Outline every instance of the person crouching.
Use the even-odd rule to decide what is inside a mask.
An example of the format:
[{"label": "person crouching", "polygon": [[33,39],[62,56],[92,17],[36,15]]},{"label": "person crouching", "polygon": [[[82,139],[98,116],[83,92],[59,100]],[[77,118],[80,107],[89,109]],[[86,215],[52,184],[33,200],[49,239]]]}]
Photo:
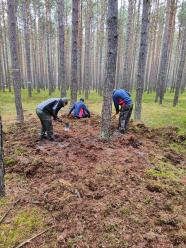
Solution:
[{"label": "person crouching", "polygon": [[81,97],[80,101],[74,103],[70,110],[68,114],[68,116],[72,116],[72,117],[77,119],[84,118],[90,118],[90,112],[86,105],[85,105],[83,97],[82,99]]}]

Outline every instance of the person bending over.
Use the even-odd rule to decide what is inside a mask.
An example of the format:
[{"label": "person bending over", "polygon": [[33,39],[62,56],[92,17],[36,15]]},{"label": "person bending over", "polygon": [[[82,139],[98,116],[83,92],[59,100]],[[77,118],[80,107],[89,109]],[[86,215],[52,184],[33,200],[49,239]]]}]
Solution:
[{"label": "person bending over", "polygon": [[41,124],[41,132],[40,137],[41,139],[46,138],[52,141],[53,139],[54,141],[53,131],[52,118],[52,116],[54,120],[59,120],[59,117],[58,119],[57,115],[60,109],[68,104],[68,102],[67,98],[49,98],[38,105],[36,109],[36,113],[40,120]]},{"label": "person bending over", "polygon": [[116,112],[117,115],[120,111],[118,130],[119,129],[120,132],[123,133],[127,130],[128,123],[132,113],[133,107],[132,99],[131,98],[130,94],[127,90],[121,89],[117,89],[113,91],[113,96],[112,96]]}]

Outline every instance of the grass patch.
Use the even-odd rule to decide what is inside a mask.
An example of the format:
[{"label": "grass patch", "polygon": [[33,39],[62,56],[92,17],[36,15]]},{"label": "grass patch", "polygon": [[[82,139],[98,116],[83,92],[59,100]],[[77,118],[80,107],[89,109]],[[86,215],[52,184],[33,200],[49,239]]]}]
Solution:
[{"label": "grass patch", "polygon": [[40,228],[44,227],[43,219],[41,215],[37,209],[35,208],[31,208],[33,209],[26,209],[21,211],[14,216],[13,215],[11,219],[7,224],[6,222],[0,225],[0,247],[13,247],[29,237]]},{"label": "grass patch", "polygon": [[178,180],[182,177],[186,175],[186,169],[177,168],[169,162],[162,161],[161,158],[153,158],[155,159],[151,159],[151,163],[155,166],[154,167],[147,170],[146,171],[147,175],[148,175],[154,178],[167,178],[171,180]]},{"label": "grass patch", "polygon": [[105,226],[105,228],[106,232],[110,233],[111,231],[111,233],[117,231],[119,227],[119,224],[117,223],[111,223]]},{"label": "grass patch", "polygon": [[120,212],[123,217],[127,217],[131,215],[132,214],[131,209],[130,209],[126,207],[122,207],[121,209],[120,207]]},{"label": "grass patch", "polygon": [[179,153],[184,154],[186,153],[186,147],[185,143],[184,145],[176,143],[172,143],[171,145],[170,143],[170,148],[176,152],[176,153],[181,154]]},{"label": "grass patch", "polygon": [[4,163],[6,166],[10,166],[15,164],[16,162],[16,160],[12,157],[8,157],[8,156],[4,158]]}]

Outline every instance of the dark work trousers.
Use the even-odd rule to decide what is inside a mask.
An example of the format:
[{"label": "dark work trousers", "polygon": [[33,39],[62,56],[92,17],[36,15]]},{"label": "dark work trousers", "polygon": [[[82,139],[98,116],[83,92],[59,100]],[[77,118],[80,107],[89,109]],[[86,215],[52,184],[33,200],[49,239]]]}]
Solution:
[{"label": "dark work trousers", "polygon": [[84,113],[82,117],[78,117],[76,116],[73,118],[77,119],[86,118],[90,118],[90,115],[86,113]]},{"label": "dark work trousers", "polygon": [[126,105],[122,107],[121,107],[119,119],[119,124],[118,128],[121,132],[125,132],[123,131],[127,130],[129,120],[131,116],[133,108],[133,104],[129,105]]},{"label": "dark work trousers", "polygon": [[50,139],[53,135],[53,131],[52,120],[51,115],[37,108],[36,111],[36,113],[40,120],[41,124],[41,138],[45,137],[45,133],[47,132],[47,137]]}]

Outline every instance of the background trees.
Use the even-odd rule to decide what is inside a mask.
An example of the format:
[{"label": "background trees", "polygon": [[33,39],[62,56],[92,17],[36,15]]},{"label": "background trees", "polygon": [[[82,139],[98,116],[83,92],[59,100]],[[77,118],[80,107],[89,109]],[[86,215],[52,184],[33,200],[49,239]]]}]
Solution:
[{"label": "background trees", "polygon": [[[39,93],[41,89],[48,90],[50,95],[58,87],[61,91],[61,95],[65,96],[67,91],[71,88],[74,101],[76,98],[76,93],[78,89],[88,98],[89,91],[94,89],[101,95],[103,94],[106,72],[108,43],[107,38],[108,32],[106,20],[107,18],[108,0],[83,0],[76,2],[76,12],[72,12],[75,2],[68,0],[27,0],[13,1],[1,0],[0,6],[0,91],[11,90],[13,85],[16,93],[16,102],[17,106],[21,104],[20,95],[17,84],[24,88],[28,87],[27,83],[29,80],[32,84],[32,90],[37,90]],[[164,96],[167,90],[184,92],[186,84],[186,65],[182,61],[183,71],[180,76],[180,59],[184,57],[182,48],[183,42],[186,4],[186,0],[173,0],[167,1],[151,0],[151,7],[147,43],[148,47],[146,56],[147,58],[145,69],[143,82],[144,86],[143,90],[149,93],[156,92],[156,101],[162,104]],[[142,27],[142,0],[118,0],[118,51],[114,84],[115,87],[123,87],[131,90],[136,90],[138,77],[137,78],[140,46],[140,34]],[[9,25],[10,10],[12,5],[17,5],[13,9],[15,13],[16,31],[12,32],[15,25]],[[14,53],[12,58],[13,45],[11,40],[13,35],[16,39],[15,46],[16,44],[17,57]],[[16,66],[19,66],[19,73],[11,69],[15,64],[15,56],[17,58]],[[78,26],[74,29],[74,18],[73,13],[76,13],[76,23]],[[21,120],[21,107],[19,107],[19,117]],[[77,77],[75,70],[77,62]],[[19,83],[16,83],[15,77]],[[29,93],[31,97],[31,91]]]}]

